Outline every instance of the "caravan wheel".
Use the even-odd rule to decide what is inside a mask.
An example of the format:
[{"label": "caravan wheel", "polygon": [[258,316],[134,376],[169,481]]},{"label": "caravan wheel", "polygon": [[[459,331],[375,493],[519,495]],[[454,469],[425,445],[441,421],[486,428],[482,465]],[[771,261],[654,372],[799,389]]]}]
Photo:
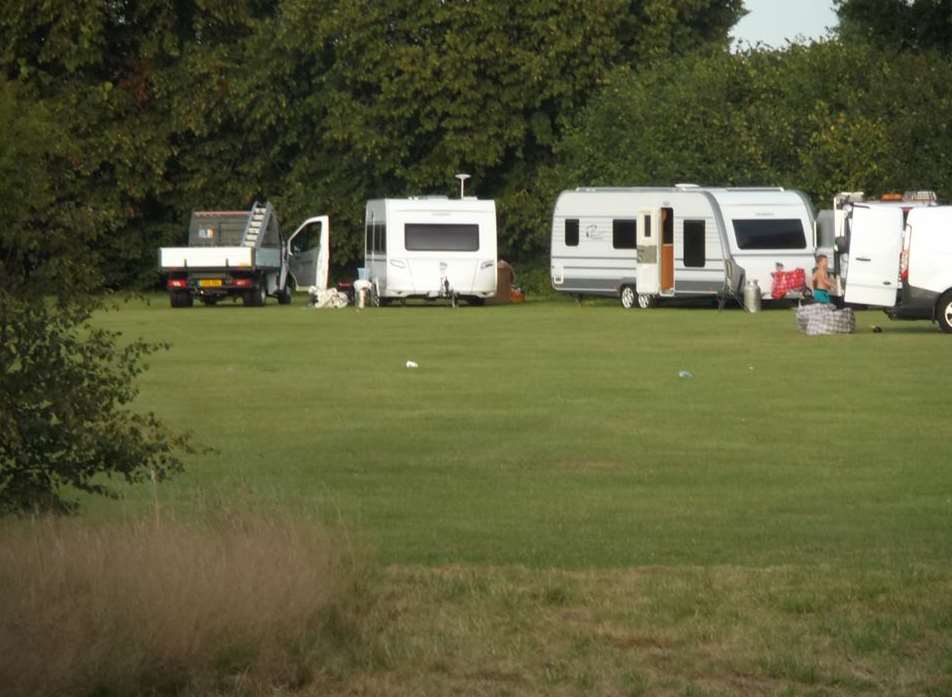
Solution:
[{"label": "caravan wheel", "polygon": [[656,297],[652,295],[644,294],[638,294],[637,298],[637,302],[640,309],[648,309],[655,306],[656,302]]},{"label": "caravan wheel", "polygon": [[946,333],[952,333],[952,289],[940,298],[936,314],[938,323],[941,330]]},{"label": "caravan wheel", "polygon": [[623,308],[629,310],[635,306],[636,302],[636,293],[634,287],[630,286],[623,286],[620,293],[620,301]]}]

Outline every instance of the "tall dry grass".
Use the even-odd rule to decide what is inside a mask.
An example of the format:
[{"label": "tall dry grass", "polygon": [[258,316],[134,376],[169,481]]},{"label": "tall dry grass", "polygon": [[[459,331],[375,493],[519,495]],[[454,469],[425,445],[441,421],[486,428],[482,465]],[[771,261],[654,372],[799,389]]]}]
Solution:
[{"label": "tall dry grass", "polygon": [[115,695],[226,692],[254,693],[306,685],[330,655],[340,656],[341,646],[354,639],[353,611],[362,573],[341,538],[312,522],[233,514],[195,524],[158,521],[90,522],[79,519],[4,521],[0,528],[0,686],[4,695]]}]

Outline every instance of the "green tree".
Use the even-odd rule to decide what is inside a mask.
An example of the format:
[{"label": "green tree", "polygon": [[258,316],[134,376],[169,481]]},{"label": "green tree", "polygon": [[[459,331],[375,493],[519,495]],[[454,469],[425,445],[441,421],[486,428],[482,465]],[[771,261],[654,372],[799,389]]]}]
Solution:
[{"label": "green tree", "polygon": [[[243,37],[251,35],[253,22],[273,11],[276,2],[208,0],[47,0],[43,2],[10,3],[0,15],[0,75],[27,87],[46,110],[56,127],[51,136],[59,141],[49,175],[61,200],[97,211],[97,222],[87,240],[106,283],[112,287],[155,280],[155,248],[179,236],[187,218],[187,192],[183,193],[182,176],[177,169],[178,149],[185,124],[173,118],[177,101],[187,101],[197,80],[187,79],[192,65],[209,71],[225,47],[238,53]],[[224,152],[209,167],[223,170],[230,163]]]},{"label": "green tree", "polygon": [[952,145],[952,95],[945,86],[952,80],[952,62],[938,56],[900,53],[833,41],[779,51],[752,50],[737,54],[716,52],[664,63],[641,73],[617,72],[557,148],[562,161],[550,177],[552,197],[558,188],[594,185],[669,185],[678,181],[717,185],[777,185],[806,190],[818,205],[826,205],[837,191],[860,188],[872,192],[911,189],[937,189],[945,196],[952,196],[952,170],[948,167]]},{"label": "green tree", "polygon": [[252,136],[244,145],[249,152],[268,153],[259,160],[263,180],[268,163],[286,163],[288,169],[280,187],[283,207],[299,218],[316,204],[328,208],[338,224],[334,242],[335,258],[349,260],[361,253],[363,202],[371,196],[453,192],[456,171],[473,173],[473,192],[500,200],[501,246],[506,253],[533,250],[526,245],[527,234],[544,208],[525,206],[534,196],[538,169],[552,159],[552,150],[564,128],[612,70],[619,65],[641,66],[712,43],[726,47],[728,31],[743,11],[738,0],[641,0],[494,2],[417,2],[409,0],[362,0],[344,3],[326,0],[284,2],[278,15],[261,27],[252,52],[263,57],[250,74],[235,76],[236,104],[252,105],[234,121],[252,124]]},{"label": "green tree", "polygon": [[477,194],[500,198],[504,250],[526,250],[526,232],[545,211],[536,196],[537,172],[548,163],[562,131],[611,70],[620,65],[639,67],[710,44],[726,46],[728,30],[743,12],[741,0],[552,0],[464,2],[394,0],[173,0],[84,0],[23,3],[0,17],[0,71],[31,88],[49,110],[67,145],[55,187],[67,198],[101,213],[92,244],[109,284],[155,280],[154,248],[182,236],[191,207],[247,205],[255,198],[271,198],[288,224],[320,208],[334,217],[334,261],[340,266],[359,257],[363,202],[372,195],[452,192],[455,171],[470,171]]},{"label": "green tree", "polygon": [[143,369],[142,357],[159,347],[139,342],[120,345],[120,335],[89,326],[89,317],[103,305],[95,294],[101,282],[87,241],[98,222],[91,210],[64,199],[52,184],[49,166],[61,156],[50,114],[19,87],[0,79],[0,200],[4,200],[5,224],[0,231],[0,513],[46,510],[67,511],[75,507],[67,488],[106,495],[112,493],[102,478],[117,474],[132,482],[148,476],[160,478],[181,468],[179,453],[190,446],[183,437],[171,435],[153,415],[136,413],[125,408],[136,396],[135,379]]},{"label": "green tree", "polygon": [[837,11],[840,21],[840,35],[847,40],[862,40],[884,48],[923,50],[935,49],[947,54],[952,50],[952,0],[837,0]]}]

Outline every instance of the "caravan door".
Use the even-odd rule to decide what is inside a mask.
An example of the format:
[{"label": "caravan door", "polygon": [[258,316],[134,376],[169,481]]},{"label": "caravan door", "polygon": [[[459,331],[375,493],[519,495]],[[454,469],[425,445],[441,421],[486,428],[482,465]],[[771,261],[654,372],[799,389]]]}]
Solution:
[{"label": "caravan door", "polygon": [[899,208],[874,208],[854,205],[850,222],[849,245],[849,265],[846,280],[845,301],[849,303],[887,307],[892,307],[896,305],[903,229],[903,211]]},{"label": "caravan door", "polygon": [[639,212],[637,223],[637,289],[640,305],[643,297],[651,297],[659,295],[661,290],[660,265],[660,222],[661,214],[660,209],[646,209]]},{"label": "caravan door", "polygon": [[288,241],[289,255],[289,267],[299,290],[304,290],[311,286],[315,286],[320,289],[326,289],[328,281],[329,259],[329,218],[324,216],[307,219],[291,236]]}]

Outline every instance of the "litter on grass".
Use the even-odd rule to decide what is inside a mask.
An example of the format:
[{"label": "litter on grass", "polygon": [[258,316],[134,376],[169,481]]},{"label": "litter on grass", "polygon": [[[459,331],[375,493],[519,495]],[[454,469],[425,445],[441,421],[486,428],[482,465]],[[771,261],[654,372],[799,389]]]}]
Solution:
[{"label": "litter on grass", "polygon": [[678,374],[679,377],[683,379],[692,379],[695,377],[694,374],[686,370],[681,370]]},{"label": "litter on grass", "polygon": [[409,369],[414,369],[419,367],[417,363],[413,361],[408,360],[406,363],[406,367]]},{"label": "litter on grass", "polygon": [[335,288],[321,289],[313,286],[308,289],[309,300],[311,305],[314,309],[332,308],[339,309],[347,307],[348,303],[348,299],[346,293],[340,291]]}]

